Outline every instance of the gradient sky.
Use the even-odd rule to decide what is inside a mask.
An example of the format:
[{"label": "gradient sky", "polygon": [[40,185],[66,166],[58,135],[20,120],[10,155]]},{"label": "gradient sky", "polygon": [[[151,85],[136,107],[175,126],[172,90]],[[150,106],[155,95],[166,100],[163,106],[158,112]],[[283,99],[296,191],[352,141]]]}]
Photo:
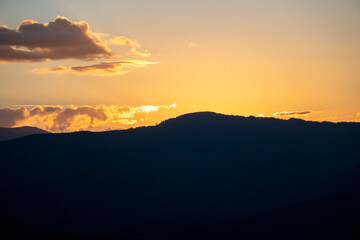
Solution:
[{"label": "gradient sky", "polygon": [[[75,59],[69,58],[32,62],[17,61],[0,64],[0,119],[0,126],[11,127],[25,125],[37,126],[53,131],[71,131],[83,129],[98,130],[115,129],[154,124],[167,118],[194,111],[212,111],[228,114],[287,118],[292,117],[321,121],[360,121],[360,1],[356,0],[232,0],[215,1],[211,0],[174,1],[164,0],[91,1],[71,0],[54,1],[44,0],[0,0],[0,25],[15,31],[23,20],[31,20],[45,24],[53,21],[60,15],[75,23],[83,21],[88,24],[91,32],[97,33],[113,52],[122,55],[111,59],[103,57]],[[102,71],[77,72],[70,67],[91,66],[106,62],[124,61],[143,61],[141,65],[132,62],[124,66],[118,74],[109,74]],[[121,36],[135,43],[110,44],[111,40]],[[47,72],[43,69],[57,68],[60,66],[67,68],[66,72]],[[58,108],[46,114],[45,106]],[[41,110],[32,115],[31,110],[37,107]]]}]

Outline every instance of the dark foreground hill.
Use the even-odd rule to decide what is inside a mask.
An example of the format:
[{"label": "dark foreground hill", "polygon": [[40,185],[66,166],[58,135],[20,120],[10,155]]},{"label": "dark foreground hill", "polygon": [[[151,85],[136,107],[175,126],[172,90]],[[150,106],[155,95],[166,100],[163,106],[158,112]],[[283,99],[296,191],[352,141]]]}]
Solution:
[{"label": "dark foreground hill", "polygon": [[98,133],[83,132],[68,134],[35,135],[0,143],[0,212],[2,221],[12,223],[6,236],[15,236],[17,231],[40,240],[39,234],[46,239],[71,239],[101,237],[132,239],[360,239],[360,211],[359,207],[360,185],[360,125],[353,123],[324,123],[263,118],[228,116],[212,113],[195,113],[168,120],[157,126],[129,130]]},{"label": "dark foreground hill", "polygon": [[0,141],[4,141],[11,140],[17,138],[35,134],[39,134],[48,133],[47,131],[34,127],[29,127],[25,126],[27,127],[8,128],[6,128],[0,127]]}]

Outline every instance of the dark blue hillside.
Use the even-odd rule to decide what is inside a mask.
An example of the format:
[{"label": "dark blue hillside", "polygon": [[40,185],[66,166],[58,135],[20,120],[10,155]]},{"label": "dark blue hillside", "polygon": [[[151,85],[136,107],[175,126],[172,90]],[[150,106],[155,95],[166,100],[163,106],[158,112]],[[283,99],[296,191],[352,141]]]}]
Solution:
[{"label": "dark blue hillside", "polygon": [[360,166],[360,123],[328,123],[308,122],[296,119],[284,120],[264,118],[229,116],[207,112],[183,115],[177,118],[168,120],[155,127],[146,127],[128,130],[97,133],[86,132],[29,136],[0,144],[1,163],[0,168],[0,212],[18,218],[34,230],[52,234],[60,234],[148,239],[202,239],[219,233],[217,226],[228,225],[224,229],[234,235],[224,235],[229,239],[243,236],[233,229],[241,227],[228,222],[240,222],[248,217],[289,207],[314,199],[340,194],[356,195],[359,191],[359,179],[349,180]]},{"label": "dark blue hillside", "polygon": [[46,131],[35,127],[23,126],[25,127],[8,128],[0,127],[0,141],[6,141],[22,137],[35,134],[41,134],[50,133]]}]

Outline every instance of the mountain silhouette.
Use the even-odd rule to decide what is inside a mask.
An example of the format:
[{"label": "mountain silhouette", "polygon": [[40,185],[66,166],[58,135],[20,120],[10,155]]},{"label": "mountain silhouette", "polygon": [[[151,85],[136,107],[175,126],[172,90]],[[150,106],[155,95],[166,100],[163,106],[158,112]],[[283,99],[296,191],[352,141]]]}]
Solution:
[{"label": "mountain silhouette", "polygon": [[[360,226],[356,213],[360,212],[356,205],[360,190],[360,123],[346,123],[310,122],[297,119],[283,120],[268,118],[245,117],[224,115],[208,112],[188,114],[167,120],[156,126],[96,133],[90,132],[33,135],[0,143],[1,158],[0,167],[0,214],[18,219],[32,230],[47,235],[128,238],[137,239],[280,239],[291,236],[302,236],[305,240],[317,235],[319,239],[328,239],[329,234],[334,233],[347,239],[358,239]],[[348,211],[347,206],[353,206],[354,212]],[[317,212],[318,206],[325,206]],[[323,221],[325,212],[327,221]],[[317,220],[322,222],[316,226]],[[288,227],[285,231],[281,226]]]},{"label": "mountain silhouette", "polygon": [[24,127],[10,128],[6,128],[0,127],[0,141],[4,141],[11,140],[17,138],[35,134],[39,134],[50,133],[46,131],[35,127],[30,127],[26,126]]}]

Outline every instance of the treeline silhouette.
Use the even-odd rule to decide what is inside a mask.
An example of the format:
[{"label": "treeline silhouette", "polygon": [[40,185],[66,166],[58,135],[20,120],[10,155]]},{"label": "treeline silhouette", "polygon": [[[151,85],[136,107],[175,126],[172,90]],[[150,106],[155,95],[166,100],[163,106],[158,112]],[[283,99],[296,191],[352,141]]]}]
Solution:
[{"label": "treeline silhouette", "polygon": [[[360,195],[360,123],[329,123],[309,122],[297,119],[284,120],[265,118],[230,116],[206,112],[185,115],[165,121],[157,126],[118,131],[35,135],[0,143],[0,212],[17,220],[19,229],[25,224],[31,231],[51,239],[68,239],[75,236],[90,240],[94,237],[132,239],[360,239],[360,208],[358,203]],[[17,231],[15,226],[6,236],[10,239]]]}]

